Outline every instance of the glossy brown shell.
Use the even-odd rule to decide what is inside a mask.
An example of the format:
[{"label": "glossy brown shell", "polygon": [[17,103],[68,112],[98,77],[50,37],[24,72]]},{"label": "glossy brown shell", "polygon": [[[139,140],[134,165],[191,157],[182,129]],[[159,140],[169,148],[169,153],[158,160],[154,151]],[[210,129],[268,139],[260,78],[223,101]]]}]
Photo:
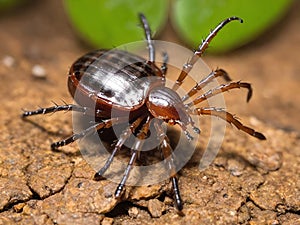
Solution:
[{"label": "glossy brown shell", "polygon": [[121,112],[132,112],[142,110],[149,91],[155,87],[164,85],[164,80],[160,69],[153,63],[141,57],[125,51],[115,49],[113,50],[99,50],[93,51],[81,57],[76,61],[74,62],[69,71],[68,82],[69,91],[77,103],[82,106],[89,106],[102,111],[101,115],[104,117],[110,117],[111,109],[113,107]]}]

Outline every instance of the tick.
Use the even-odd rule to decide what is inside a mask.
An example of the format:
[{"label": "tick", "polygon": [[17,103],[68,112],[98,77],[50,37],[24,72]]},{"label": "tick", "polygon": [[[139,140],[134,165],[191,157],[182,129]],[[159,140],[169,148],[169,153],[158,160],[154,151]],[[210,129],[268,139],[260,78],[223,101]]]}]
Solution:
[{"label": "tick", "polygon": [[[120,150],[131,135],[135,135],[136,139],[131,150],[131,156],[122,178],[115,191],[115,197],[120,198],[131,170],[143,146],[143,142],[148,136],[151,122],[153,122],[156,134],[161,140],[158,147],[167,161],[174,193],[174,200],[177,210],[182,211],[183,204],[180,194],[176,172],[172,160],[172,150],[168,137],[160,126],[164,123],[180,126],[188,139],[192,139],[192,135],[188,132],[187,127],[191,126],[197,135],[201,132],[194,124],[191,115],[208,115],[220,118],[235,126],[240,130],[261,140],[266,139],[264,135],[244,125],[231,114],[223,109],[215,107],[199,107],[200,103],[214,96],[231,89],[244,88],[248,90],[247,101],[251,99],[252,89],[250,83],[240,82],[232,82],[227,73],[221,69],[214,70],[190,89],[188,93],[182,97],[176,92],[189,74],[197,60],[202,57],[210,42],[225,25],[232,21],[243,21],[237,17],[229,17],[216,26],[202,42],[191,58],[183,67],[173,87],[166,87],[166,80],[168,65],[168,55],[164,54],[164,61],[160,67],[155,64],[155,49],[151,35],[151,29],[144,15],[138,14],[145,33],[149,55],[148,59],[136,55],[122,50],[97,50],[84,55],[74,62],[69,71],[68,78],[68,88],[71,95],[76,100],[77,104],[54,105],[48,108],[40,108],[34,111],[25,111],[21,117],[26,117],[41,114],[55,113],[59,111],[72,111],[91,115],[95,117],[97,122],[80,132],[75,134],[64,140],[52,143],[51,148],[55,149],[71,143],[84,137],[91,131],[99,131],[109,128],[114,124],[128,122],[122,115],[129,113],[129,125],[122,133],[114,145],[110,156],[101,169],[95,174],[94,179],[100,180],[113,161],[114,157]],[[228,83],[216,87],[202,94],[198,94],[207,84],[217,77],[223,77]],[[116,118],[111,116],[112,110],[118,113]],[[193,96],[193,100],[187,101]]]}]

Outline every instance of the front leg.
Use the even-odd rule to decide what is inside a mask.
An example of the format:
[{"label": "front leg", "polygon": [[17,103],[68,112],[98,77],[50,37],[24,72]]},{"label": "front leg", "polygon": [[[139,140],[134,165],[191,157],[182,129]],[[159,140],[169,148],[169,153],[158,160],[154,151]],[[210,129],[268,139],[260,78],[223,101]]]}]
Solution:
[{"label": "front leg", "polygon": [[75,141],[80,139],[92,133],[100,130],[109,128],[113,125],[121,123],[125,121],[126,121],[127,118],[126,118],[120,117],[122,118],[113,118],[105,120],[104,120],[89,127],[78,133],[74,134],[71,136],[65,139],[51,144],[51,149],[56,149],[56,148],[64,146],[74,142]]},{"label": "front leg", "polygon": [[176,172],[175,168],[174,161],[172,154],[173,151],[170,145],[170,142],[168,138],[164,132],[161,128],[161,124],[157,123],[154,124],[154,125],[159,137],[163,139],[160,145],[160,148],[162,152],[163,158],[166,160],[170,175],[170,180],[171,180],[174,193],[174,200],[176,209],[180,212],[182,211],[183,207],[183,205],[178,184],[178,180],[176,176]]},{"label": "front leg", "polygon": [[122,195],[124,187],[131,171],[134,164],[136,160],[138,155],[142,149],[143,143],[144,143],[143,140],[147,138],[147,135],[149,131],[149,128],[152,117],[150,116],[148,116],[145,122],[137,135],[137,138],[132,148],[132,152],[131,157],[129,161],[121,181],[118,186],[115,192],[115,198],[120,199]]},{"label": "front leg", "polygon": [[36,115],[43,114],[55,113],[61,111],[72,111],[85,113],[89,110],[88,109],[87,107],[82,107],[77,105],[71,104],[58,105],[55,103],[54,102],[54,106],[45,108],[41,108],[41,106],[39,109],[31,111],[24,110],[23,114],[21,115],[22,117],[23,118]]},{"label": "front leg", "polygon": [[218,117],[226,121],[231,124],[232,124],[240,130],[244,131],[244,132],[261,140],[266,140],[266,138],[262,133],[258,132],[251,128],[243,125],[242,123],[235,118],[234,117],[231,113],[225,111],[225,110],[218,108],[211,107],[207,108],[203,107],[204,108],[197,108],[193,110],[192,111],[191,113],[195,115],[210,115]]}]

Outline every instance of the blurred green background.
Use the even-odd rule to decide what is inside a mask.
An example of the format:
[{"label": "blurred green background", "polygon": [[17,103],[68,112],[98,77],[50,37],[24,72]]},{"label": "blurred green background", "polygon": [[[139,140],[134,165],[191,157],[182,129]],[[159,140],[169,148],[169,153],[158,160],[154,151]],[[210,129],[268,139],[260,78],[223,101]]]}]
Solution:
[{"label": "blurred green background", "polygon": [[[160,33],[165,27],[169,18],[173,28],[182,41],[191,47],[196,48],[209,32],[212,29],[221,21],[226,18],[232,16],[240,16],[244,21],[243,25],[236,22],[231,24],[222,30],[222,37],[214,39],[209,52],[220,53],[232,50],[244,45],[254,40],[268,29],[273,26],[284,16],[293,0],[238,0],[175,0],[171,1],[163,0],[153,0],[149,1],[139,0],[75,0],[64,0],[65,10],[69,17],[71,23],[79,36],[88,43],[96,48],[110,48],[126,43],[140,40],[144,38],[142,29],[137,28],[139,23],[137,15],[140,12],[144,13],[149,21],[151,28],[155,34]],[[0,0],[0,12],[10,9],[21,3],[23,4],[26,0]],[[28,3],[33,0],[27,0]]]},{"label": "blurred green background", "polygon": [[222,36],[213,41],[210,51],[217,52],[222,52],[234,49],[247,43],[256,38],[271,26],[278,22],[285,13],[292,0],[238,0],[178,0],[174,1],[158,0],[147,1],[139,0],[122,0],[106,1],[92,0],[88,1],[84,0],[65,0],[65,7],[74,26],[85,39],[97,47],[104,47],[109,48],[130,42],[139,40],[143,37],[142,30],[137,28],[137,14],[142,11],[148,19],[152,29],[158,32],[163,29],[167,21],[167,14],[169,13],[172,25],[178,36],[191,47],[196,47],[204,36],[221,21],[226,18],[232,16],[238,16],[244,19],[244,23],[242,26],[238,23],[232,23],[222,31]]}]

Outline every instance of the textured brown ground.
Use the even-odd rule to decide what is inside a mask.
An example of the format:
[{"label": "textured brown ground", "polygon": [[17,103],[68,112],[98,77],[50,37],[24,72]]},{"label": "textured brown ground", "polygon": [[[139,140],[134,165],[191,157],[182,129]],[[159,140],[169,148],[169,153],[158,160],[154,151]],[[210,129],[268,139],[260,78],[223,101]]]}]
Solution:
[{"label": "textured brown ground", "polygon": [[[284,20],[258,40],[243,48],[222,56],[207,56],[206,60],[213,68],[220,67],[225,68],[233,78],[251,81],[254,87],[254,96],[250,104],[245,104],[245,92],[233,91],[227,95],[227,104],[231,112],[235,112],[246,123],[265,134],[269,140],[261,142],[238,132],[235,128],[228,129],[222,148],[214,162],[207,170],[200,172],[197,166],[197,160],[202,148],[181,172],[179,181],[184,203],[184,217],[179,216],[172,207],[171,187],[167,182],[149,187],[128,188],[123,201],[119,204],[111,197],[116,185],[108,181],[92,181],[94,171],[85,162],[78,151],[76,144],[63,148],[61,152],[52,152],[49,146],[52,141],[61,139],[71,133],[71,114],[63,114],[32,118],[33,123],[25,122],[20,119],[21,108],[35,109],[37,105],[48,106],[51,100],[71,102],[66,86],[66,72],[70,64],[79,56],[88,50],[76,38],[67,21],[59,1],[44,0],[43,3],[36,3],[18,11],[0,17],[0,60],[10,55],[16,60],[13,66],[5,66],[1,60],[0,67],[1,82],[0,87],[1,106],[0,113],[0,224],[100,224],[154,224],[300,224],[300,181],[299,102],[300,70],[299,63],[300,41],[300,2],[296,2]],[[37,79],[32,76],[30,68],[39,63],[46,69],[48,79]],[[170,28],[159,39],[179,42]]]}]

